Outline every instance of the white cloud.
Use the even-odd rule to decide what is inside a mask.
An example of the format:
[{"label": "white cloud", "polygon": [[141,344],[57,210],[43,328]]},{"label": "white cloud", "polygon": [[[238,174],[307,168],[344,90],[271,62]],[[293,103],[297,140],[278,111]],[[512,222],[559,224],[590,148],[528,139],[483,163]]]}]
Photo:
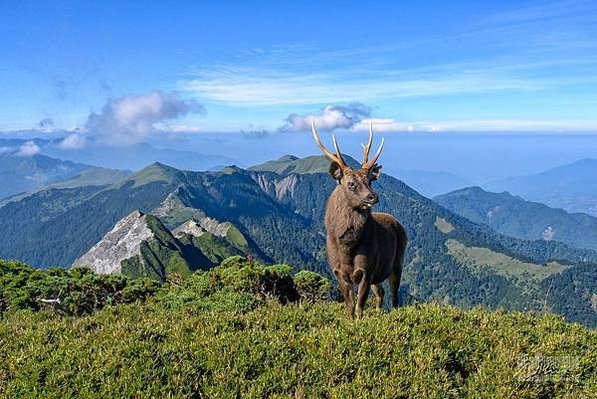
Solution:
[{"label": "white cloud", "polygon": [[328,131],[332,131],[340,128],[345,129],[351,129],[364,118],[370,116],[371,108],[359,103],[353,103],[345,106],[339,105],[334,106],[330,105],[326,106],[318,114],[292,114],[287,117],[284,126],[279,130],[286,131],[303,131],[310,130],[312,120],[314,121],[317,128]]},{"label": "white cloud", "polygon": [[16,155],[21,156],[27,157],[35,155],[39,153],[40,149],[38,145],[37,145],[32,141],[27,141],[20,146],[18,152],[17,150]]},{"label": "white cloud", "polygon": [[594,131],[597,127],[597,120],[571,120],[567,119],[559,120],[537,120],[527,119],[523,120],[505,119],[495,119],[491,120],[467,120],[445,121],[421,122],[413,122],[413,125],[419,130],[434,132],[451,131],[474,132],[519,132],[521,131],[546,133],[564,131]]},{"label": "white cloud", "polygon": [[205,108],[194,100],[184,100],[174,93],[164,93],[157,90],[146,95],[128,96],[110,100],[105,104],[100,113],[92,113],[88,118],[86,129],[99,140],[111,145],[131,145],[142,141],[157,130],[156,127],[165,122],[193,112],[202,113]]},{"label": "white cloud", "polygon": [[58,145],[61,149],[72,150],[76,150],[85,147],[87,143],[84,137],[77,133],[72,133],[63,139]]},{"label": "white cloud", "polygon": [[594,132],[597,128],[597,120],[516,120],[508,119],[474,120],[432,121],[407,121],[401,122],[391,118],[372,118],[370,119],[364,119],[353,127],[354,131],[367,131],[369,127],[369,121],[373,122],[374,131],[385,132],[389,133],[394,132],[398,133],[405,132],[411,133],[426,132],[434,133],[443,132],[493,132],[506,133],[510,132],[514,133],[519,132],[555,133],[563,131]]},{"label": "white cloud", "polygon": [[200,133],[203,129],[199,126],[192,124],[177,124],[163,123],[159,123],[154,125],[155,129],[162,132],[171,133]]},{"label": "white cloud", "polygon": [[415,126],[411,123],[405,122],[401,122],[391,118],[371,118],[369,119],[364,119],[359,123],[354,126],[354,130],[361,131],[368,131],[370,122],[372,122],[373,126],[373,130],[376,132],[411,132],[415,130]]}]

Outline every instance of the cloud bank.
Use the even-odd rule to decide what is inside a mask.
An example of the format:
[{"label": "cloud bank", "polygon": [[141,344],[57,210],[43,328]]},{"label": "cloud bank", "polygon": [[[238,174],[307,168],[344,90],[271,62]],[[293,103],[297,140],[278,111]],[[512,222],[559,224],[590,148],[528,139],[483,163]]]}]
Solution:
[{"label": "cloud bank", "polygon": [[363,120],[371,116],[371,108],[361,103],[355,102],[345,106],[339,105],[334,106],[330,105],[326,106],[317,114],[291,114],[286,118],[285,123],[280,129],[280,131],[286,131],[297,132],[309,130],[311,127],[311,121],[314,120],[317,127],[327,131],[332,131],[338,129],[350,129]]},{"label": "cloud bank", "polygon": [[[95,136],[98,141],[111,145],[120,146],[132,145],[141,142],[158,129],[156,125],[163,124],[170,120],[192,113],[205,113],[204,107],[196,101],[181,99],[177,93],[166,93],[159,91],[154,91],[146,95],[126,96],[109,100],[99,113],[90,113],[85,128],[89,134]],[[78,145],[78,137],[72,135],[63,141],[62,145]]]},{"label": "cloud bank", "polygon": [[18,151],[16,153],[17,156],[29,157],[38,154],[40,151],[40,147],[37,145],[32,141],[27,141],[20,146]]},{"label": "cloud bank", "polygon": [[86,146],[87,142],[85,138],[78,133],[72,133],[66,137],[58,144],[59,148],[69,150],[75,150],[80,149]]}]

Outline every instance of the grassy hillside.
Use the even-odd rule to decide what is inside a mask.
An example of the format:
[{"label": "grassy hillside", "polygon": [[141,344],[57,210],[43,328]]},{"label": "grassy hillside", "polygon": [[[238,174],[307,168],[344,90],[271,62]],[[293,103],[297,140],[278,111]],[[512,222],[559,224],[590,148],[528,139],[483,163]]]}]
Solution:
[{"label": "grassy hillside", "polygon": [[[425,303],[384,312],[367,309],[364,320],[357,322],[348,318],[342,304],[327,300],[330,283],[310,272],[300,272],[292,276],[288,265],[265,266],[234,256],[208,272],[200,272],[160,286],[156,281],[94,274],[84,269],[41,271],[13,262],[0,263],[0,398],[41,397],[64,398],[146,397],[341,398],[347,397],[370,398],[427,397],[439,398],[488,397],[545,398],[549,397],[590,398],[597,392],[597,331],[564,322],[560,316],[475,309],[466,311],[444,305]],[[39,303],[41,297],[61,300],[50,305]]]}]

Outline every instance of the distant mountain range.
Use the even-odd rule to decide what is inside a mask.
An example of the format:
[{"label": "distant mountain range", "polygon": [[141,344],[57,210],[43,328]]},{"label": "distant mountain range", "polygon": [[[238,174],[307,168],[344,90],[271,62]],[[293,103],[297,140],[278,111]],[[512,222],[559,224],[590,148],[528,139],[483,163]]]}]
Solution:
[{"label": "distant mountain range", "polygon": [[[39,148],[39,154],[45,155],[55,158],[68,161],[89,164],[101,167],[128,170],[138,170],[155,161],[175,166],[175,167],[188,170],[209,170],[236,163],[234,159],[225,156],[201,154],[196,152],[157,148],[147,143],[143,143],[127,146],[118,147],[104,145],[90,141],[83,148],[75,149],[65,149],[60,145],[61,139],[35,139],[31,141]],[[17,150],[21,146],[31,140],[15,139],[0,139],[0,149],[4,148]]]},{"label": "distant mountain range", "polygon": [[[119,221],[136,211],[153,216],[183,245],[201,246],[177,236],[178,229],[191,222],[233,227],[232,243],[242,243],[243,252],[270,263],[287,263],[298,269],[309,269],[330,275],[325,259],[323,216],[327,197],[336,184],[327,173],[329,163],[324,157],[309,157],[302,160],[288,157],[256,166],[250,170],[232,167],[210,172],[189,172],[156,163],[114,184],[100,187],[51,188],[0,206],[0,258],[18,259],[38,267],[71,265],[108,237]],[[391,176],[385,175],[374,185],[380,196],[379,210],[393,213],[405,226],[410,237],[402,287],[420,299],[433,299],[465,307],[483,304],[492,308],[550,310],[587,324],[597,323],[590,296],[597,291],[597,278],[594,272],[597,252],[572,248],[558,241],[522,240],[495,233],[489,226],[474,223],[438,205]],[[201,266],[186,258],[190,268]],[[221,242],[210,246],[219,252]],[[128,272],[133,273],[140,268],[139,264]],[[209,250],[200,251],[209,258]]]},{"label": "distant mountain range", "polygon": [[493,193],[485,191],[479,187],[469,187],[434,197],[434,201],[454,212],[474,222],[487,224],[500,233],[519,238],[533,240],[541,239],[546,240],[556,240],[564,242],[575,247],[597,249],[597,218],[583,213],[569,213],[561,209],[555,209],[540,203],[527,201],[520,197],[511,195],[507,192],[499,193]]},{"label": "distant mountain range", "polygon": [[118,170],[102,168],[84,164],[61,160],[38,154],[25,156],[19,155],[16,151],[0,153],[0,200],[16,194],[35,191],[56,183],[56,187],[73,187],[77,186],[110,184],[120,180],[130,174],[130,172]]},{"label": "distant mountain range", "polygon": [[553,207],[562,208],[570,212],[584,212],[597,217],[597,159],[584,159],[573,163],[548,170],[544,172],[520,177],[515,177],[483,184],[482,187],[488,191],[497,192],[507,191],[513,194],[519,195],[528,200],[541,202]]}]

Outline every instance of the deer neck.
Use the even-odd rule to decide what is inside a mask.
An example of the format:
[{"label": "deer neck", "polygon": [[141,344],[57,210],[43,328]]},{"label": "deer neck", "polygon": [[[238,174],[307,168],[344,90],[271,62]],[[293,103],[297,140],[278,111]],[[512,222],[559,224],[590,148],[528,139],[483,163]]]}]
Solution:
[{"label": "deer neck", "polygon": [[349,205],[345,198],[342,188],[338,185],[329,197],[326,213],[325,223],[328,234],[336,238],[340,243],[348,246],[352,246],[357,244],[368,221],[371,215],[370,209],[364,210],[355,209]]}]

